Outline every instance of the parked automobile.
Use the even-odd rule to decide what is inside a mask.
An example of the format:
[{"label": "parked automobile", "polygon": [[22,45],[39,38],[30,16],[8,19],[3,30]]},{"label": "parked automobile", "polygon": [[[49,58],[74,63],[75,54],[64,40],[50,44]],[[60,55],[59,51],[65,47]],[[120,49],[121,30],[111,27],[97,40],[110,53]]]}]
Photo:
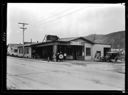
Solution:
[{"label": "parked automobile", "polygon": [[101,61],[108,62],[117,62],[118,59],[120,59],[120,53],[118,52],[107,52],[106,56],[103,57],[102,56]]}]

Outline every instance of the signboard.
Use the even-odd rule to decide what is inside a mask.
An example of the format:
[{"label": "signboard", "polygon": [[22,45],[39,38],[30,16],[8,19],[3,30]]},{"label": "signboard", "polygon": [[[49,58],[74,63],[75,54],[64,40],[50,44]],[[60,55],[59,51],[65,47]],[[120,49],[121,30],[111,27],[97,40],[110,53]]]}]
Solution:
[{"label": "signboard", "polygon": [[81,42],[71,41],[71,43],[69,44],[74,45],[83,45]]}]

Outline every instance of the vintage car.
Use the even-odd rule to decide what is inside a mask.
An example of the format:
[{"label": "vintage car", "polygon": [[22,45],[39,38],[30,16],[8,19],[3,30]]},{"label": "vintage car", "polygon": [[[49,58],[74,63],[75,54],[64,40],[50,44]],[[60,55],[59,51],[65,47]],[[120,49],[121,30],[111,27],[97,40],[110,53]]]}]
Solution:
[{"label": "vintage car", "polygon": [[101,61],[108,62],[117,62],[118,59],[120,59],[120,53],[118,52],[107,52],[106,56],[103,57],[102,56]]}]

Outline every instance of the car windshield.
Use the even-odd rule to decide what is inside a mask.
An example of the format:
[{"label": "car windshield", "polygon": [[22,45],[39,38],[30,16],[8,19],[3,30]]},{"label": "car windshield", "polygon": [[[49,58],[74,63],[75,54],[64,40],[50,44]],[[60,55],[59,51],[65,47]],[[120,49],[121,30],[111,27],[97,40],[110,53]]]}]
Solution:
[{"label": "car windshield", "polygon": [[109,56],[113,55],[116,56],[120,54],[118,53],[112,53],[110,52],[106,54]]}]

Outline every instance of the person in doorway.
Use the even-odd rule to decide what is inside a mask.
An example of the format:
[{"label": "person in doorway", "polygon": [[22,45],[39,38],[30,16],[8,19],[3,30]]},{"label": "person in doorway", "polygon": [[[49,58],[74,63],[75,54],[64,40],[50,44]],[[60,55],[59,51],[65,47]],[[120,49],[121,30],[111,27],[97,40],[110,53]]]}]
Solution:
[{"label": "person in doorway", "polygon": [[59,57],[59,51],[56,55],[56,60],[58,63]]},{"label": "person in doorway", "polygon": [[49,63],[50,59],[48,56],[48,61]]},{"label": "person in doorway", "polygon": [[66,58],[67,54],[65,52],[64,55],[64,61]]},{"label": "person in doorway", "polygon": [[96,61],[100,61],[101,59],[101,53],[97,51],[95,55],[94,61],[95,60]]},{"label": "person in doorway", "polygon": [[97,51],[95,54],[94,61],[97,61]]}]

